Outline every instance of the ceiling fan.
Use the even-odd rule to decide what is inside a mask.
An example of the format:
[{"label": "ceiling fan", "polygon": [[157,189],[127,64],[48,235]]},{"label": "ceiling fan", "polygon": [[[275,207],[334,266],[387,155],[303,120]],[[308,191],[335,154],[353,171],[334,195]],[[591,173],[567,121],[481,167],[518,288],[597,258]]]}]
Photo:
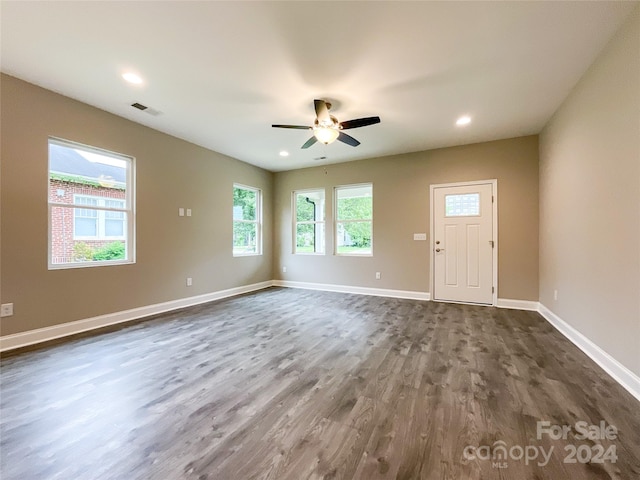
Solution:
[{"label": "ceiling fan", "polygon": [[338,122],[337,118],[329,114],[331,103],[321,100],[315,99],[314,104],[316,115],[316,119],[313,126],[283,125],[271,125],[275,128],[280,128],[313,130],[313,136],[300,148],[304,149],[308,148],[318,141],[325,144],[329,144],[335,141],[336,139],[351,146],[356,147],[361,144],[359,141],[343,132],[342,130],[357,128],[380,123],[380,119],[378,116],[355,119],[342,122]]}]

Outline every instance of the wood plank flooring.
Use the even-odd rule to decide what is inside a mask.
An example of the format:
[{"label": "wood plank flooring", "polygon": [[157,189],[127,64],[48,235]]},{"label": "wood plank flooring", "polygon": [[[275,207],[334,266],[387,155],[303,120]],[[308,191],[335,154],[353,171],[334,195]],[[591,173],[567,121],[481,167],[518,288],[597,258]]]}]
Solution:
[{"label": "wood plank flooring", "polygon": [[[157,479],[240,480],[383,479],[572,479],[640,479],[640,404],[536,313],[491,308],[290,289],[274,288],[176,312],[100,335],[86,336],[42,349],[6,356],[0,362],[0,476],[3,480],[48,479],[128,480]],[[619,434],[615,440],[578,440],[575,423],[616,426]],[[566,439],[537,438],[536,421],[572,426]],[[583,459],[615,446],[617,461],[564,463],[574,445]],[[541,448],[551,453],[547,463],[542,463]],[[526,451],[537,459],[517,458]]]}]

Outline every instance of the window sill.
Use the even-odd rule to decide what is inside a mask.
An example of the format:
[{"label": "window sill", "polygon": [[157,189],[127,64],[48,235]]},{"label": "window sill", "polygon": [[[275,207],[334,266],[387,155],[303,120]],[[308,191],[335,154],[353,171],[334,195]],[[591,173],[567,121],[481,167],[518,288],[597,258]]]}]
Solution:
[{"label": "window sill", "polygon": [[81,268],[102,267],[122,265],[136,264],[135,260],[118,260],[114,261],[103,261],[81,262],[68,263],[54,264],[48,263],[48,270],[57,270],[70,269]]}]

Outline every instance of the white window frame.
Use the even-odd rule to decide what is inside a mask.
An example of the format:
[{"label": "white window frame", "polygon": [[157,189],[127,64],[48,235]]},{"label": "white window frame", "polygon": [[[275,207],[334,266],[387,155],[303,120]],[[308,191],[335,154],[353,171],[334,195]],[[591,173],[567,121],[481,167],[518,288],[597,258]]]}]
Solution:
[{"label": "white window frame", "polygon": [[[258,188],[237,183],[233,183],[233,191],[237,188],[256,192],[255,220],[236,220],[233,216],[233,210],[232,213],[232,251],[233,257],[239,257],[258,256],[262,255],[262,190]],[[241,253],[235,251],[235,246],[233,242],[233,226],[236,222],[241,223],[256,224],[256,252],[249,252]],[[232,196],[232,208],[233,206],[233,194]]]},{"label": "white window frame", "polygon": [[[124,200],[125,207],[121,209],[86,205],[71,204],[51,201],[51,186],[50,177],[51,171],[49,155],[48,159],[47,183],[48,201],[48,270],[109,266],[136,263],[135,218],[135,157],[55,137],[48,137],[48,144],[55,144],[67,148],[83,150],[89,153],[93,153],[125,161],[127,165],[125,195],[124,199],[108,199],[112,200]],[[108,260],[59,263],[52,263],[52,216],[53,208],[64,208],[71,211],[73,220],[73,240],[83,240],[83,238],[75,236],[75,209],[80,208],[101,211],[112,211],[125,212],[125,237],[86,237],[86,240],[111,240],[115,241],[124,240],[126,256],[123,260]],[[77,194],[83,196],[91,196],[89,195]]]},{"label": "white window frame", "polygon": [[[122,240],[126,241],[127,227],[127,223],[124,219],[120,220],[125,224],[123,228],[124,232],[124,236],[108,236],[105,234],[106,228],[106,212],[112,212],[125,213],[126,218],[126,200],[123,198],[117,198],[101,197],[84,194],[74,194],[74,205],[78,205],[73,214],[73,239],[81,241],[107,241],[111,240],[115,241]],[[76,234],[76,226],[75,221],[76,217],[76,213],[78,209],[96,210],[97,214],[96,219],[97,225],[96,232],[96,236],[84,236]],[[96,207],[89,205],[75,203],[78,197],[96,199],[97,203]],[[124,208],[110,207],[105,206],[106,201],[113,201],[122,202],[125,206]]]},{"label": "white window frame", "polygon": [[[293,222],[293,232],[292,253],[296,255],[326,255],[326,190],[323,188],[316,188],[312,189],[297,190],[292,192],[292,210],[293,214],[292,218]],[[323,251],[321,252],[297,252],[297,233],[298,225],[320,225],[324,226]],[[320,191],[324,197],[324,204],[322,208],[322,216],[323,220],[307,221],[298,221],[297,202],[297,196],[314,193],[319,193]],[[318,241],[317,237],[314,241]]]},{"label": "white window frame", "polygon": [[[341,185],[334,187],[333,201],[334,221],[334,255],[338,256],[373,257],[374,239],[374,226],[373,203],[373,183],[362,183],[358,184]],[[370,187],[371,191],[372,204],[371,219],[360,219],[340,220],[338,217],[338,191],[340,190],[360,187]],[[358,223],[361,222],[371,222],[371,251],[368,253],[338,253],[338,246],[339,224],[352,223]]]}]

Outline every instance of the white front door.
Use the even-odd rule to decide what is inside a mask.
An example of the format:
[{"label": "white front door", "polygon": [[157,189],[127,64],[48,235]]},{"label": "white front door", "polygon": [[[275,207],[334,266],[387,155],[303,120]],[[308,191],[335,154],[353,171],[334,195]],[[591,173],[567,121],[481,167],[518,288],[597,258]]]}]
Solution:
[{"label": "white front door", "polygon": [[432,211],[433,233],[432,243],[433,251],[433,300],[485,304],[491,305],[494,301],[494,255],[496,251],[493,234],[494,211],[493,204],[494,187],[495,181],[484,183],[464,184],[449,186],[432,186]]}]

